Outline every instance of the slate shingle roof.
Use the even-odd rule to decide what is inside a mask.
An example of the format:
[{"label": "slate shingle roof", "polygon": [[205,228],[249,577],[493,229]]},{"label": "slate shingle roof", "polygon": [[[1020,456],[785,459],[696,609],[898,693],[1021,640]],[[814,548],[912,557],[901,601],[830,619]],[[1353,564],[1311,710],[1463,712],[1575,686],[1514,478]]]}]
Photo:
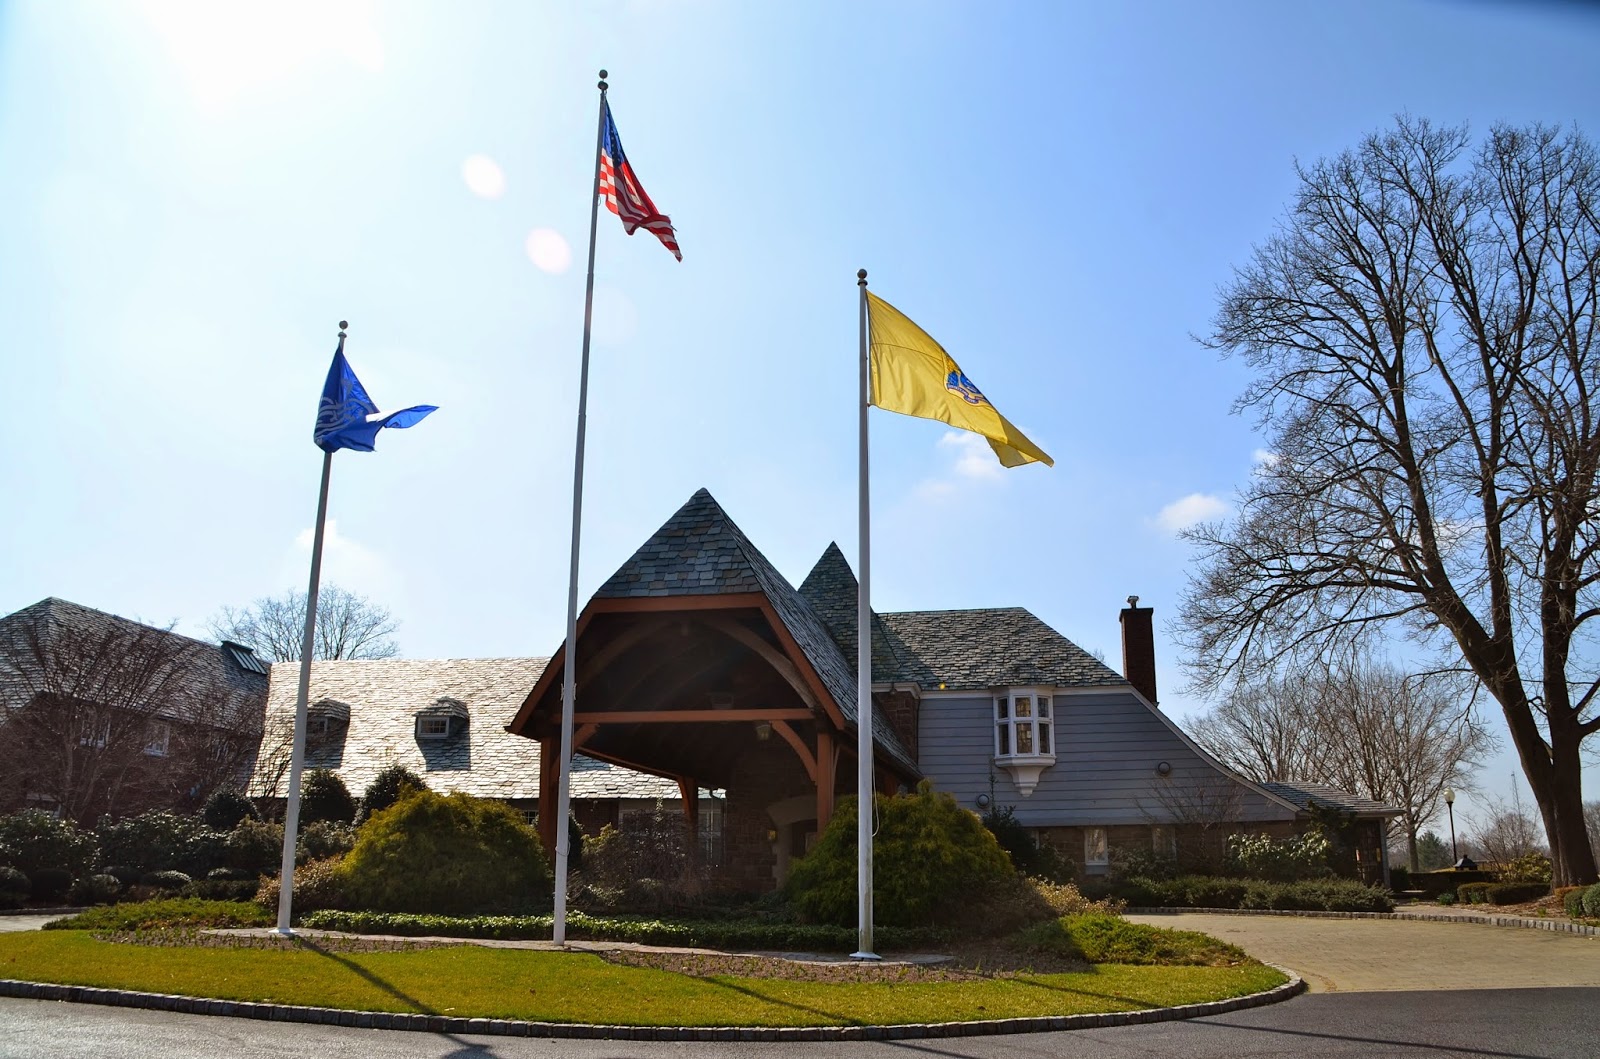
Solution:
[{"label": "slate shingle roof", "polygon": [[[1127,680],[1022,608],[873,613],[873,678],[876,683],[913,682],[925,689],[977,690],[1004,685],[1035,684],[1070,686],[1127,685]],[[802,585],[801,592],[826,619],[836,640],[852,661],[856,658],[856,596],[859,585],[837,545],[831,543]]]},{"label": "slate shingle roof", "polygon": [[1401,815],[1401,810],[1384,803],[1346,792],[1324,784],[1306,783],[1262,782],[1259,786],[1291,802],[1299,809],[1304,810],[1314,805],[1320,808],[1333,809],[1365,815]]},{"label": "slate shingle roof", "polygon": [[[763,593],[851,727],[858,721],[855,659],[844,656],[828,623],[747,538],[706,489],[700,489],[596,592],[596,598],[632,598],[658,596]],[[881,714],[873,713],[873,736],[880,749],[913,775],[921,775],[917,765]]]},{"label": "slate shingle roof", "polygon": [[[400,763],[425,778],[432,790],[508,800],[538,798],[539,743],[503,731],[548,662],[539,658],[423,660],[348,660],[313,662],[309,704],[331,699],[349,707],[349,722],[307,743],[306,768],[334,768],[352,794],[359,796],[381,768]],[[264,793],[274,776],[286,774],[283,741],[292,728],[298,684],[299,662],[274,664],[267,706],[267,735],[252,778],[252,792]],[[680,797],[676,783],[574,754],[570,795],[576,799]],[[418,712],[435,710],[441,699],[453,700],[445,708],[457,713],[464,706],[469,719],[464,733],[440,740],[417,739],[413,720]]]},{"label": "slate shingle roof", "polygon": [[[0,619],[0,634],[11,646],[6,653],[9,664],[29,671],[9,674],[0,671],[0,706],[20,706],[22,697],[43,678],[33,667],[25,629],[38,623],[45,650],[53,643],[70,644],[76,636],[81,650],[116,637],[159,636],[164,652],[170,652],[173,665],[182,667],[176,679],[209,699],[204,708],[207,721],[221,720],[237,731],[250,731],[259,727],[266,698],[268,681],[265,675],[244,669],[220,646],[52,596]],[[170,719],[183,721],[184,704],[173,702]],[[219,694],[225,712],[219,717],[212,712]]]}]

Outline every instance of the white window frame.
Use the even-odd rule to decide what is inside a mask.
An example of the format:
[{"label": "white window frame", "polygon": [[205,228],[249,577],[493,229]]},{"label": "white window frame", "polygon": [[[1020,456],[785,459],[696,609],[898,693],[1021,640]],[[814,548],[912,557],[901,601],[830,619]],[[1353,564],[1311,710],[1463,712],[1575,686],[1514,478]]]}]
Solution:
[{"label": "white window frame", "polygon": [[1085,869],[1109,867],[1109,851],[1108,832],[1105,827],[1086,827],[1083,832],[1084,838],[1084,863]]},{"label": "white window frame", "polygon": [[[1031,687],[998,688],[993,695],[993,749],[996,762],[1011,760],[1054,762],[1056,755],[1056,738],[1055,695],[1052,689]],[[1026,743],[1027,750],[1020,749]]]},{"label": "white window frame", "polygon": [[333,731],[334,719],[326,714],[312,714],[307,716],[307,737],[325,737]]},{"label": "white window frame", "polygon": [[167,722],[156,720],[150,722],[147,728],[147,740],[142,752],[148,756],[165,757],[170,753],[171,727]]},{"label": "white window frame", "polygon": [[111,729],[111,718],[107,716],[96,716],[91,721],[88,727],[79,737],[79,745],[96,749],[104,749],[110,741]]},{"label": "white window frame", "polygon": [[[441,740],[449,737],[451,728],[451,717],[440,715],[422,715],[416,719],[416,735],[417,739]],[[431,730],[435,724],[443,726],[441,730]]]}]

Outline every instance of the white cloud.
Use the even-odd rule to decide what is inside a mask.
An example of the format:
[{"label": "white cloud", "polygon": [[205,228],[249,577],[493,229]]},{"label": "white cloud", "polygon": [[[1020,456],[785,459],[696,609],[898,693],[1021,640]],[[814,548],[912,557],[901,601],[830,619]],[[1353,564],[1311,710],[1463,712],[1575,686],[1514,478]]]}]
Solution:
[{"label": "white cloud", "polygon": [[998,461],[988,443],[982,436],[966,431],[948,430],[937,441],[937,448],[953,455],[953,461],[944,475],[922,481],[915,489],[915,495],[922,500],[939,500],[951,497],[968,483],[997,481],[1003,479],[1005,469]]},{"label": "white cloud", "polygon": [[[323,585],[333,583],[352,591],[380,598],[395,598],[399,578],[384,557],[366,546],[340,534],[337,520],[329,519],[326,524],[320,580]],[[279,583],[293,585],[302,590],[307,579],[315,529],[308,527],[297,534],[291,551],[284,559]]]},{"label": "white cloud", "polygon": [[1259,468],[1271,467],[1280,461],[1281,455],[1266,449],[1256,448],[1252,454],[1252,460],[1254,465]]},{"label": "white cloud", "polygon": [[1157,525],[1166,532],[1177,533],[1203,522],[1220,518],[1228,512],[1230,506],[1220,498],[1207,494],[1193,493],[1163,507],[1155,520]]}]

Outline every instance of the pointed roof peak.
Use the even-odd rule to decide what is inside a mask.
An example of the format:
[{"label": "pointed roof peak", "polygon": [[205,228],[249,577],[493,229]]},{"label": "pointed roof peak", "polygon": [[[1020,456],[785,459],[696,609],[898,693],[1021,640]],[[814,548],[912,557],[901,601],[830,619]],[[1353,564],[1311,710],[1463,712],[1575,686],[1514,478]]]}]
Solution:
[{"label": "pointed roof peak", "polygon": [[704,486],[696,491],[597,591],[596,598],[723,594],[758,592],[762,589],[757,567],[767,562]]}]

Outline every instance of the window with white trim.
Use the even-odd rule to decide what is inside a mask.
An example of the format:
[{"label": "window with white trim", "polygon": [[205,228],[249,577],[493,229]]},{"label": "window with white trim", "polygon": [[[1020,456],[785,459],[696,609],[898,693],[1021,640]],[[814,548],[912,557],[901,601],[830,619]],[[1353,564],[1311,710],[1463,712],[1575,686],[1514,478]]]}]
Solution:
[{"label": "window with white trim", "polygon": [[1090,827],[1084,829],[1084,863],[1086,868],[1106,868],[1109,864],[1109,849],[1106,829],[1102,827]]},{"label": "window with white trim", "polygon": [[445,739],[451,734],[451,718],[443,715],[421,715],[416,718],[416,736],[421,739]]},{"label": "window with white trim", "polygon": [[1171,825],[1151,825],[1152,850],[1155,855],[1168,859],[1175,859],[1177,855],[1177,840],[1176,829]]},{"label": "window with white trim", "polygon": [[994,759],[996,764],[1007,771],[1023,797],[1031,795],[1043,771],[1055,763],[1053,699],[1050,689],[1023,687],[995,689],[993,696]]},{"label": "window with white trim", "polygon": [[167,756],[170,748],[171,729],[168,723],[160,721],[152,721],[149,725],[147,731],[147,741],[143,751],[146,755],[155,756]]},{"label": "window with white trim", "polygon": [[1054,756],[1052,736],[1051,696],[1032,689],[1010,689],[996,694],[994,699],[995,721],[995,754],[996,758]]}]

